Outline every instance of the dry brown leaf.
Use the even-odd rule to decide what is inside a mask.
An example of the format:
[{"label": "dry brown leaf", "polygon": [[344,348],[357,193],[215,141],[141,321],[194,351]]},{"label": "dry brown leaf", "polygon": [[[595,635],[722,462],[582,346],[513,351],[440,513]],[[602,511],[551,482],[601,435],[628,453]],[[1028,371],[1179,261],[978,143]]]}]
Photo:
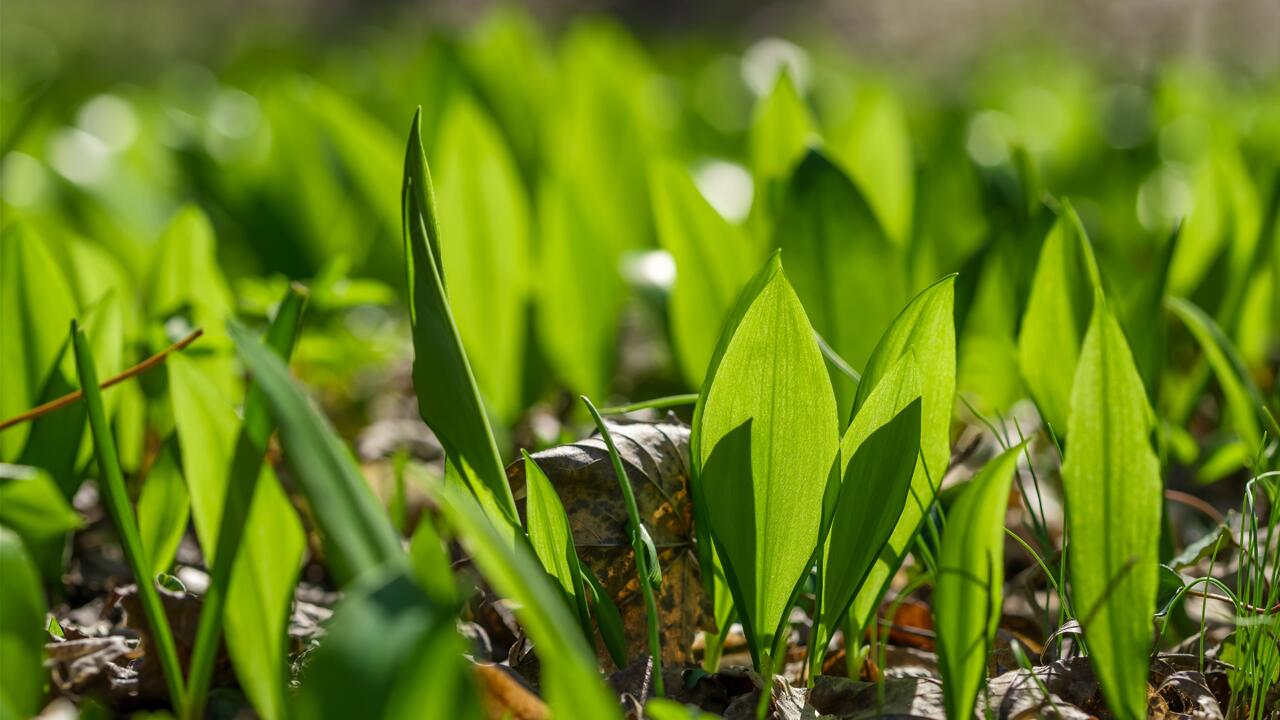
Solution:
[{"label": "dry brown leaf", "polygon": [[[635,494],[641,521],[647,526],[658,552],[664,578],[657,599],[663,664],[683,665],[693,662],[691,647],[695,632],[710,622],[704,602],[694,541],[692,502],[689,495],[689,427],[672,418],[658,423],[608,423]],[[594,572],[618,605],[628,643],[628,657],[633,660],[647,653],[646,614],[635,571],[634,557],[627,534],[627,514],[606,447],[598,436],[578,442],[555,447],[533,455],[554,486],[566,510],[581,560]],[[524,463],[518,460],[506,469],[522,515],[524,511]]]},{"label": "dry brown leaf", "polygon": [[473,666],[483,700],[486,716],[494,720],[509,718],[516,720],[544,720],[551,717],[550,710],[542,699],[525,686],[516,678],[511,670],[492,663],[474,663]]}]

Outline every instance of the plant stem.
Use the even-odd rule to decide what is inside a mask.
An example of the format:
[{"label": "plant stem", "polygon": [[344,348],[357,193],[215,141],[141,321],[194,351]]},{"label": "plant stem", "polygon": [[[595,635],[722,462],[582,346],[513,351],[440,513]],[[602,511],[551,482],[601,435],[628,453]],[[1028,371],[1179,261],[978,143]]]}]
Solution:
[{"label": "plant stem", "polygon": [[[184,718],[196,720],[202,716],[224,621],[225,606],[236,558],[239,552],[268,441],[274,427],[265,396],[259,388],[251,386],[246,396],[244,418],[235,449],[219,526],[215,551],[210,555],[211,579],[204,600],[192,654],[188,684],[189,703]],[[292,351],[306,303],[306,289],[295,283],[289,288],[267,333],[266,344],[287,361]]]},{"label": "plant stem", "polygon": [[137,583],[138,592],[155,647],[148,649],[156,655],[167,685],[173,707],[181,714],[185,713],[186,704],[181,667],[171,629],[153,578],[150,573],[150,565],[131,506],[110,426],[105,413],[92,352],[84,332],[72,320],[71,333],[79,380],[88,411],[88,418],[100,473],[100,491],[107,510],[119,535],[126,559]]},{"label": "plant stem", "polygon": [[698,393],[691,393],[662,397],[619,406],[606,407],[599,410],[601,415],[616,415],[629,413],[647,409],[660,409],[695,404],[698,399]]},{"label": "plant stem", "polygon": [[[198,328],[184,338],[128,369],[100,383],[97,388],[106,389],[138,375],[163,362],[169,354],[186,348],[203,334],[203,329]],[[25,422],[31,421],[80,400],[84,394],[83,390],[77,390],[42,404],[19,415],[0,421],[0,431]]]},{"label": "plant stem", "polygon": [[647,614],[648,635],[653,672],[655,694],[659,697],[665,697],[665,689],[662,675],[661,654],[657,611],[648,564],[648,559],[642,539],[641,523],[637,505],[629,478],[610,432],[601,414],[587,396],[581,396],[597,427],[608,449],[627,509],[638,580],[642,592]]}]

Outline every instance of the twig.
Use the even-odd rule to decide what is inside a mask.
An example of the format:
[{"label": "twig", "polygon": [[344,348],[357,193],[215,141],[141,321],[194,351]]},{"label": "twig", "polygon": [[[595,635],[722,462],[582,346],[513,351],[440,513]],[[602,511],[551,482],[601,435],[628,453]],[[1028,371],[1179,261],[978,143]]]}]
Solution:
[{"label": "twig", "polygon": [[[203,329],[197,328],[184,338],[128,369],[104,381],[99,385],[99,389],[106,389],[138,375],[163,362],[169,354],[184,349],[203,335]],[[19,424],[30,421],[74,403],[83,397],[83,390],[77,390],[33,408],[19,415],[0,422],[0,432]]]}]

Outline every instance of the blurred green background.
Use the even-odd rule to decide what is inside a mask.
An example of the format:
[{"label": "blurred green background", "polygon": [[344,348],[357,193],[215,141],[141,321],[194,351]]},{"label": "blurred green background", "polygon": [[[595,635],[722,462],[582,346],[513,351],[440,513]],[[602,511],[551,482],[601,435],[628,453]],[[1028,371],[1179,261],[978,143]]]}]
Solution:
[{"label": "blurred green background", "polygon": [[[1274,389],[1280,307],[1274,213],[1280,128],[1280,11],[1275,2],[1009,3],[1005,2],[599,3],[541,2],[526,6],[289,0],[197,4],[12,0],[3,6],[0,88],[0,187],[5,223],[31,228],[81,311],[114,287],[121,305],[124,367],[201,324],[209,330],[208,353],[218,355],[223,314],[264,317],[288,278],[308,281],[318,311],[299,352],[299,371],[338,412],[339,429],[351,434],[386,410],[371,406],[409,355],[399,197],[405,133],[418,105],[440,208],[450,299],[486,399],[503,427],[519,427],[535,405],[564,415],[569,391],[615,400],[684,391],[699,384],[699,350],[682,346],[669,292],[681,269],[655,220],[655,177],[687,177],[738,234],[724,254],[752,270],[785,231],[770,214],[771,201],[806,145],[820,145],[865,195],[889,243],[890,268],[864,268],[849,283],[891,288],[859,339],[840,349],[855,369],[904,300],[946,273],[959,272],[960,392],[985,411],[1004,411],[1023,396],[1014,341],[1040,242],[1062,197],[1078,210],[1112,292],[1131,308],[1159,270],[1174,226],[1185,223],[1169,269],[1171,292],[1190,297],[1224,326],[1260,387]],[[1195,369],[1194,346],[1176,336],[1164,411],[1177,427],[1200,408],[1205,372]],[[4,406],[18,411],[39,398],[28,390]]]}]

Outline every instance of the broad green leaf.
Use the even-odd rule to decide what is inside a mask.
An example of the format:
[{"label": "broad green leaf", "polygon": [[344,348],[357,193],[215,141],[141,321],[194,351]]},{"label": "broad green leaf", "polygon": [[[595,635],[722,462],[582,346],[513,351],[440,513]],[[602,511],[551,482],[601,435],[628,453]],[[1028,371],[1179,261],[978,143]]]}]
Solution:
[{"label": "broad green leaf", "polygon": [[823,528],[828,528],[818,562],[819,576],[818,610],[814,626],[813,667],[819,670],[831,631],[844,615],[881,552],[906,504],[919,450],[921,425],[920,380],[912,355],[904,355],[890,373],[878,385],[846,431],[841,443],[841,471],[824,496]]},{"label": "broad green leaf", "polygon": [[[881,228],[865,198],[849,178],[820,151],[810,150],[791,176],[774,231],[774,244],[786,253],[788,273],[816,331],[830,344],[837,354],[856,369],[864,367],[878,339],[907,300],[906,273],[899,252]],[[849,417],[856,391],[854,382],[834,367],[830,370],[838,401],[840,417]]]},{"label": "broad green leaf", "polygon": [[[40,402],[67,341],[65,331],[68,321],[77,315],[77,306],[69,283],[42,238],[26,224],[16,221],[7,224],[0,233],[0,365],[5,369],[0,374],[0,419],[8,419],[33,407]],[[30,425],[22,424],[0,432],[0,461],[15,461],[24,446],[30,430]]]},{"label": "broad green leaf", "polygon": [[932,605],[938,639],[938,652],[947,716],[957,718],[973,718],[975,701],[987,675],[988,657],[1000,618],[1003,593],[1004,543],[1004,520],[1017,461],[1024,448],[1019,444],[991,460],[967,483],[948,512],[947,525],[939,557],[935,592]]},{"label": "broad green leaf", "polygon": [[62,574],[67,533],[82,526],[83,520],[67,501],[48,473],[36,467],[0,463],[0,523],[18,534],[44,577],[52,582],[59,582]]},{"label": "broad green leaf", "polygon": [[410,315],[413,327],[414,356],[413,377],[421,417],[439,438],[448,455],[460,458],[474,472],[466,474],[473,493],[490,495],[487,506],[497,508],[509,524],[519,526],[514,501],[483,404],[446,295],[440,235],[430,173],[421,141],[418,111],[411,126],[406,152],[402,193],[405,249]]},{"label": "broad green leaf", "polygon": [[317,651],[306,666],[292,708],[292,716],[326,718],[381,717],[475,718],[482,706],[476,696],[451,607],[437,605],[414,583],[399,562],[369,573],[351,585],[337,608]]},{"label": "broad green leaf", "polygon": [[738,227],[725,220],[701,194],[686,170],[671,161],[659,160],[650,167],[650,189],[659,244],[674,258],[677,274],[670,296],[670,321],[673,344],[685,381],[692,387],[701,387],[720,331],[739,294],[758,262],[754,256],[754,245]]},{"label": "broad green leaf", "polygon": [[758,667],[770,672],[774,642],[787,616],[794,588],[807,571],[818,542],[825,482],[836,460],[838,434],[835,401],[821,353],[802,305],[783,272],[776,252],[745,289],[729,325],[724,330],[697,407],[694,432],[698,437],[701,491],[710,513],[711,531]]},{"label": "broad green leaf", "polygon": [[190,513],[190,499],[179,465],[177,443],[172,438],[163,444],[154,463],[144,478],[136,508],[141,539],[151,564],[152,576],[169,571],[186,528]]},{"label": "broad green leaf", "polygon": [[481,573],[499,594],[516,601],[516,615],[537,647],[542,669],[542,684],[550,707],[558,716],[570,718],[616,718],[621,714],[617,701],[605,687],[598,673],[594,654],[580,633],[564,632],[576,623],[553,582],[547,575],[530,549],[524,544],[509,544],[472,497],[457,486],[445,483],[430,488],[445,518]]},{"label": "broad green leaf", "polygon": [[[285,712],[283,690],[286,681],[288,609],[306,545],[303,528],[287,496],[269,467],[254,467],[250,472],[261,472],[244,527],[244,540],[235,558],[226,595],[225,623],[227,647],[242,687],[260,714],[269,718],[282,717]],[[169,387],[196,534],[210,568],[218,564],[219,536],[241,424],[230,404],[185,355],[168,358]]]},{"label": "broad green leaf", "polygon": [[832,141],[832,150],[863,192],[888,236],[900,247],[906,247],[911,236],[912,217],[914,209],[915,171],[911,137],[904,111],[896,97],[885,87],[867,87],[858,92],[854,101],[853,113],[843,131],[836,134]]},{"label": "broad green leaf", "polygon": [[94,442],[100,496],[118,536],[123,553],[136,582],[144,616],[150,630],[151,648],[162,670],[171,703],[181,715],[186,709],[186,694],[177,649],[169,622],[155,585],[150,579],[150,562],[142,543],[105,411],[92,349],[86,334],[73,320],[71,324],[71,341],[74,351],[78,378]]},{"label": "broad green leaf", "polygon": [[523,452],[527,490],[526,514],[529,541],[537,557],[550,576],[558,582],[568,601],[576,610],[585,635],[591,637],[590,621],[587,614],[586,591],[583,584],[583,576],[568,519],[563,506],[550,480],[528,453]]},{"label": "broad green leaf", "polygon": [[264,346],[237,322],[227,326],[242,359],[267,399],[279,428],[280,443],[295,480],[307,499],[319,530],[325,539],[330,567],[343,584],[404,555],[399,539],[347,449],[322,413],[313,405],[290,375],[282,360]]},{"label": "broad green leaf", "polygon": [[517,168],[492,121],[470,100],[462,97],[451,103],[446,113],[437,147],[437,207],[439,226],[445,240],[441,247],[449,304],[482,395],[500,421],[510,423],[521,409],[521,374],[525,340],[525,304],[529,250],[529,205]]},{"label": "broad green leaf", "polygon": [[533,290],[537,302],[536,323],[541,346],[558,378],[575,392],[597,397],[606,396],[612,378],[620,313],[626,290],[619,272],[620,255],[603,234],[599,223],[585,207],[583,196],[574,196],[563,178],[547,175],[541,182],[538,195],[539,233],[538,281]]},{"label": "broad green leaf", "polygon": [[932,503],[950,460],[950,429],[956,382],[956,345],[954,319],[954,275],[936,282],[913,299],[892,323],[880,341],[866,366],[854,405],[855,419],[872,393],[904,355],[913,354],[920,381],[921,407],[920,455],[912,477],[908,500],[888,542],[855,598],[848,615],[856,627],[865,626],[892,576],[896,572]]},{"label": "broad green leaf", "polygon": [[4,577],[4,602],[0,603],[0,665],[5,669],[0,675],[0,718],[11,719],[34,717],[42,707],[47,673],[43,667],[45,635],[44,630],[46,607],[39,571],[18,535],[7,527],[0,527],[0,577]]},{"label": "broad green leaf", "polygon": [[814,142],[817,136],[816,123],[797,89],[789,71],[785,69],[780,70],[772,92],[754,110],[748,141],[752,168],[759,184],[782,179],[791,174],[793,167],[807,148]]},{"label": "broad green leaf", "polygon": [[1149,443],[1153,416],[1123,333],[1099,293],[1082,347],[1072,392],[1068,435],[1070,442],[1062,470],[1070,544],[1069,563],[1072,598],[1104,697],[1117,718],[1145,718],[1147,670],[1155,608],[1162,493],[1159,463]]},{"label": "broad green leaf", "polygon": [[1265,424],[1268,432],[1274,437],[1280,436],[1280,429],[1266,402],[1236,349],[1217,323],[1196,305],[1180,297],[1169,297],[1166,302],[1167,306],[1186,326],[1198,342],[1222,390],[1234,429],[1246,444],[1250,460],[1262,447],[1261,423]]},{"label": "broad green leaf", "polygon": [[1074,208],[1064,202],[1063,211],[1044,240],[1022,322],[1018,348],[1021,373],[1046,422],[1060,435],[1065,429],[1069,410],[1072,382],[1081,342],[1087,328],[1095,291],[1101,287],[1100,277],[1090,244]]}]

